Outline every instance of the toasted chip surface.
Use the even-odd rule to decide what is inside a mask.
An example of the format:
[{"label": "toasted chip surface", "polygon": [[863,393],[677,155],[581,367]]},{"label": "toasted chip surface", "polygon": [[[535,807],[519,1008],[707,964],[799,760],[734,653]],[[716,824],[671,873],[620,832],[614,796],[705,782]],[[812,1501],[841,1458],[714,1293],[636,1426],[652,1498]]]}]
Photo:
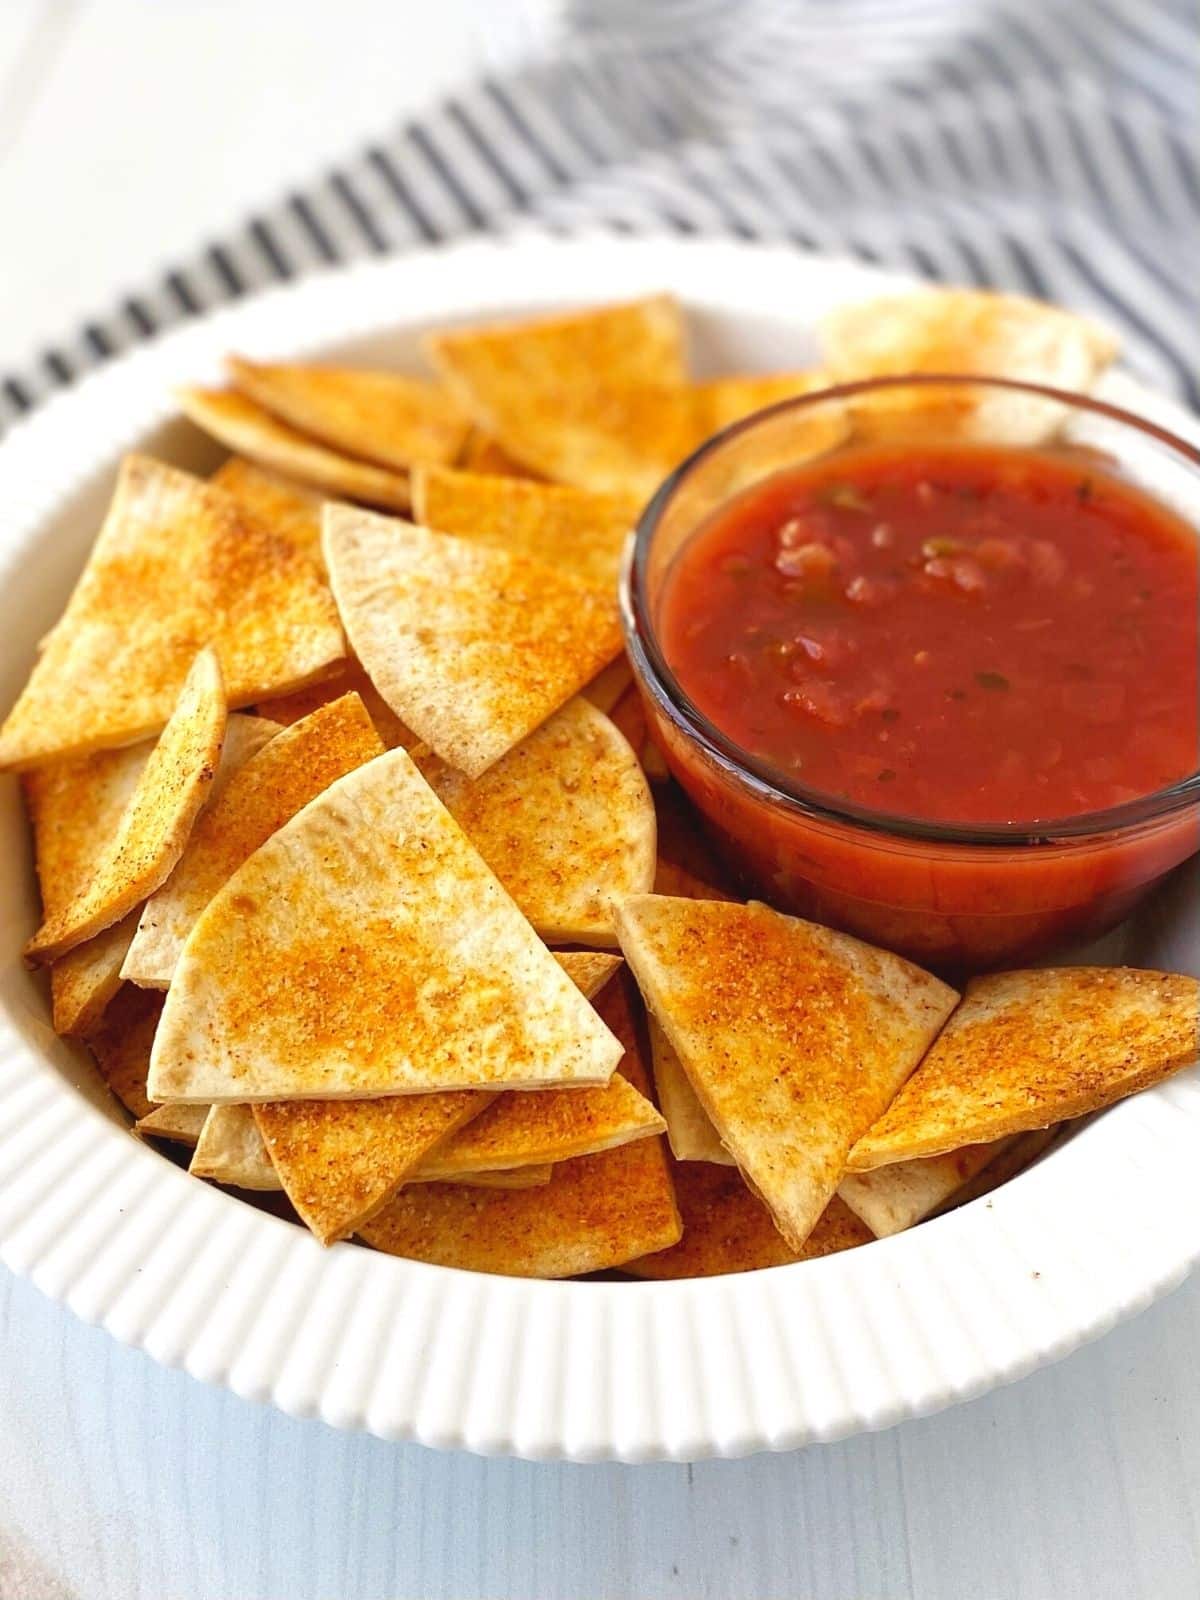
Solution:
[{"label": "toasted chip surface", "polygon": [[233,355],[226,361],[233,386],[288,424],[339,451],[403,473],[413,461],[452,462],[459,456],[470,424],[461,407],[443,386],[399,373],[353,369],[325,365],[261,363]]},{"label": "toasted chip surface", "polygon": [[536,480],[536,474],[509,455],[494,438],[475,426],[471,431],[461,457],[461,465],[464,470],[492,476],[507,476]]},{"label": "toasted chip surface", "polygon": [[555,954],[555,959],[584,996],[590,999],[598,993],[624,962],[619,955],[588,951],[564,951]]},{"label": "toasted chip surface", "polygon": [[837,1194],[877,1238],[900,1232],[925,1218],[947,1202],[1006,1149],[1012,1141],[1003,1139],[986,1144],[969,1145],[943,1155],[896,1163],[870,1172],[844,1174]]},{"label": "toasted chip surface", "polygon": [[122,988],[109,1005],[102,1025],[89,1038],[88,1047],[110,1089],[136,1120],[144,1118],[155,1108],[145,1092],[152,1044],[162,1006],[162,998],[127,985]]},{"label": "toasted chip surface", "polygon": [[283,1189],[249,1105],[212,1105],[202,1126],[189,1168],[192,1175],[249,1190],[269,1192]]},{"label": "toasted chip surface", "polygon": [[133,1131],[139,1136],[159,1138],[178,1143],[194,1148],[202,1132],[210,1108],[204,1105],[167,1104],[158,1106],[137,1122]]},{"label": "toasted chip surface", "polygon": [[540,475],[586,489],[647,497],[665,474],[687,454],[696,429],[686,383],[683,322],[678,304],[667,295],[573,313],[433,334],[426,344],[432,360],[480,427],[496,438],[503,450]]},{"label": "toasted chip surface", "polygon": [[921,1057],[957,998],[953,990],[899,957],[760,905],[632,895],[617,911],[622,950],[723,1143],[772,1212],[788,1244],[799,1250],[836,1189],[851,1146],[880,1115]]},{"label": "toasted chip surface", "polygon": [[616,599],[523,557],[347,507],[331,506],[326,509],[325,556],[337,602],[359,660],[394,713],[450,765],[476,778],[561,706],[621,650]]},{"label": "toasted chip surface", "polygon": [[413,472],[413,519],[427,527],[526,555],[596,586],[616,587],[623,550],[638,516],[640,503],[635,496],[591,493],[568,486],[544,484],[508,477],[424,467]]},{"label": "toasted chip surface", "polygon": [[355,693],[362,701],[386,748],[410,748],[419,742],[416,735],[401,722],[379,694],[359,662],[350,656],[331,676],[292,693],[266,700],[259,709],[263,715],[283,725],[290,725],[306,717],[317,708],[328,704],[349,693]]},{"label": "toasted chip surface", "polygon": [[1195,978],[1134,969],[1074,967],[993,974],[970,981],[961,1005],[907,1086],[851,1151],[850,1167],[857,1171],[952,1150],[1086,1114],[1151,1085],[1195,1060],[1200,1046],[1200,986]]},{"label": "toasted chip surface", "polygon": [[122,966],[135,932],[138,916],[136,911],[74,949],[50,966],[52,1021],[55,1032],[63,1036],[86,1038],[99,1026],[108,1005],[120,987]]},{"label": "toasted chip surface", "polygon": [[217,892],[258,847],[335,780],[382,753],[383,746],[359,697],[352,693],[320,708],[285,730],[256,717],[254,724],[270,728],[275,737],[232,772],[198,821],[181,859],[162,888],[145,903],[122,971],[124,978],[146,987],[167,988],[191,928]]},{"label": "toasted chip surface", "polygon": [[0,766],[26,766],[94,750],[131,744],[164,728],[198,651],[210,645],[219,657],[229,703],[236,707],[301,684],[324,672],[344,656],[344,641],[330,592],[311,562],[299,557],[287,541],[267,532],[222,490],[148,458],[130,457],[123,464],[111,508],[83,573],[0,737]]},{"label": "toasted chip surface", "polygon": [[191,387],[176,391],[182,409],[192,422],[235,453],[329,496],[358,500],[400,511],[408,509],[410,494],[407,474],[385,469],[332,450],[285,423],[245,395],[232,390]]},{"label": "toasted chip surface", "polygon": [[668,1143],[676,1162],[696,1161],[725,1166],[736,1166],[734,1158],[723,1146],[712,1122],[693,1089],[676,1051],[656,1018],[650,1014],[648,1024],[654,1080],[659,1105],[667,1127]]},{"label": "toasted chip surface", "polygon": [[232,456],[212,475],[211,482],[233,496],[272,533],[288,540],[298,552],[322,567],[321,532],[323,497],[289,478],[238,456]]},{"label": "toasted chip surface", "polygon": [[150,1093],[159,1100],[218,1101],[348,1098],[459,1088],[491,1088],[606,1083],[622,1049],[540,941],[403,751],[392,751],[341,778],[263,844],[218,892],[192,930],[176,969],[153,1053]]},{"label": "toasted chip surface", "polygon": [[622,654],[603,669],[582,688],[581,694],[599,710],[608,715],[631,685],[632,673],[627,657]]},{"label": "toasted chip surface", "polygon": [[801,1250],[793,1250],[778,1231],[768,1208],[750,1191],[737,1169],[698,1161],[671,1164],[683,1229],[682,1239],[669,1249],[626,1263],[624,1271],[643,1279],[676,1279],[722,1275],[784,1265],[815,1258],[868,1243],[874,1236],[835,1195],[821,1214]]},{"label": "toasted chip surface", "polygon": [[165,729],[145,763],[113,835],[101,851],[77,896],[46,920],[26,948],[28,958],[44,962],[55,960],[126,916],[166,879],[182,852],[195,819],[210,790],[215,775],[225,733],[226,704],[219,666],[211,649],[200,652]]},{"label": "toasted chip surface", "polygon": [[575,698],[474,781],[431,754],[414,757],[425,777],[543,939],[551,943],[616,944],[612,909],[626,894],[650,890],[655,874],[655,809],[649,788],[632,750],[615,725],[584,698]]}]

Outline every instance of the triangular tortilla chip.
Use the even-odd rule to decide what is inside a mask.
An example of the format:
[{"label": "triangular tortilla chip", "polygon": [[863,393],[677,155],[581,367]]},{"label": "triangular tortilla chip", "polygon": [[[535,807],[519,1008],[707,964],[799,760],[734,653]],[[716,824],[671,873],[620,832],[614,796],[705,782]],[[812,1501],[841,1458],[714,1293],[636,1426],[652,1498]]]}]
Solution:
[{"label": "triangular tortilla chip", "polygon": [[460,460],[461,467],[466,471],[494,476],[505,476],[537,481],[537,475],[505,452],[498,442],[484,431],[474,426],[471,430]]},{"label": "triangular tortilla chip", "polygon": [[799,1250],[839,1184],[851,1146],[877,1119],[909,1076],[958,998],[952,989],[902,959],[825,928],[774,912],[765,905],[632,895],[616,912],[623,952],[723,1143],[772,1213],[788,1244]]},{"label": "triangular tortilla chip", "polygon": [[622,1050],[559,967],[402,750],[388,752],[334,783],[260,847],[219,891],[192,930],[175,971],[155,1044],[148,1092],[162,1102],[358,1098],[426,1091],[607,1083]]},{"label": "triangular tortilla chip", "polygon": [[[692,386],[699,437],[706,438],[759,411],[789,399],[818,392],[830,386],[834,381],[828,373],[818,370],[728,375],[701,381]],[[825,426],[829,445],[836,443],[846,432],[845,419],[835,423],[831,416]]]},{"label": "triangular tortilla chip", "polygon": [[226,709],[220,671],[214,652],[201,651],[179,697],[178,704],[142,770],[115,830],[75,897],[45,921],[24,951],[29,960],[53,961],[120,920],[164,882],[182,853],[198,812],[210,792],[225,733]]},{"label": "triangular tortilla chip", "polygon": [[590,999],[598,993],[624,962],[620,956],[601,952],[583,951],[562,951],[555,954],[556,961],[583,995]]},{"label": "triangular tortilla chip", "polygon": [[[846,305],[827,315],[817,328],[829,372],[835,382],[914,374],[982,375],[1045,384],[1071,391],[1085,391],[1116,354],[1117,340],[1108,330],[1065,310],[1030,299],[978,290],[928,288]],[[949,436],[1028,446],[1046,439],[1062,421],[1062,406],[1035,397],[1012,392],[933,388],[924,394],[915,389],[856,398],[852,406],[857,427],[904,426],[907,419],[933,414],[940,442]]]},{"label": "triangular tortilla chip", "polygon": [[109,1005],[103,1024],[88,1041],[88,1046],[109,1088],[136,1120],[146,1117],[155,1108],[145,1092],[152,1043],[162,1007],[162,998],[126,985]]},{"label": "triangular tortilla chip", "polygon": [[413,462],[453,463],[462,451],[470,424],[462,409],[445,389],[436,384],[396,373],[306,364],[265,364],[230,355],[226,363],[233,386],[282,421],[339,452],[404,473]]},{"label": "triangular tortilla chip", "polygon": [[623,1270],[636,1278],[661,1280],[716,1276],[792,1264],[813,1259],[871,1242],[872,1232],[835,1195],[821,1214],[800,1251],[792,1250],[779,1232],[767,1207],[755,1196],[736,1169],[694,1161],[672,1164],[672,1176],[683,1226],[683,1238],[672,1248],[626,1263]]},{"label": "triangular tortilla chip", "polygon": [[734,1158],[723,1146],[713,1124],[696,1095],[673,1046],[655,1017],[651,1013],[648,1023],[655,1086],[659,1106],[667,1126],[668,1144],[677,1162],[695,1161],[735,1167]]},{"label": "triangular tortilla chip", "polygon": [[666,1124],[653,1105],[630,1081],[646,1079],[628,977],[607,984],[595,1005],[599,1015],[626,1049],[618,1070],[604,1087],[506,1094],[420,1165],[419,1176],[452,1180],[467,1174],[508,1170],[530,1164],[554,1163],[595,1153],[662,1132]]},{"label": "triangular tortilla chip", "polygon": [[162,888],[146,902],[122,970],[123,977],[144,987],[165,988],[169,985],[191,928],[220,888],[254,851],[331,783],[380,754],[383,747],[358,696],[349,694],[284,730],[234,771],[199,819],[180,861]]},{"label": "triangular tortilla chip", "polygon": [[151,1137],[195,1147],[203,1130],[210,1108],[203,1105],[182,1105],[168,1104],[157,1107],[137,1122],[132,1131],[141,1138]]},{"label": "triangular tortilla chip", "polygon": [[233,455],[212,476],[210,481],[235,498],[272,533],[287,540],[295,549],[322,568],[321,535],[323,497],[286,477]]},{"label": "triangular tortilla chip", "polygon": [[447,762],[475,778],[541,724],[621,651],[621,633],[615,598],[520,556],[347,507],[326,508],[325,553],[334,593],[358,658],[392,710]]},{"label": "triangular tortilla chip", "polygon": [[479,426],[494,437],[505,452],[542,476],[595,491],[629,494],[644,500],[689,450],[696,430],[686,384],[683,325],[678,303],[663,295],[630,303],[530,320],[444,331],[430,336],[426,346],[433,362]]},{"label": "triangular tortilla chip", "polygon": [[331,677],[287,695],[270,699],[260,706],[261,714],[283,725],[291,725],[301,720],[320,707],[327,705],[349,693],[355,693],[362,701],[385,748],[410,748],[419,743],[418,737],[399,720],[379,694],[359,663],[351,656]]},{"label": "triangular tortilla chip", "polygon": [[235,453],[329,496],[357,500],[403,512],[410,504],[408,475],[389,471],[333,451],[282,422],[247,397],[232,390],[191,388],[175,391],[182,410],[193,423]]},{"label": "triangular tortilla chip", "polygon": [[543,939],[549,943],[616,944],[612,907],[628,894],[650,890],[655,874],[655,809],[646,781],[628,744],[610,720],[578,696],[474,781],[429,753],[413,757],[424,776]]},{"label": "triangular tortilla chip", "polygon": [[215,1105],[208,1111],[188,1169],[193,1175],[248,1190],[265,1192],[280,1191],[283,1187],[259,1130],[251,1107],[242,1105]]},{"label": "triangular tortilla chip", "polygon": [[939,1209],[1006,1149],[1014,1141],[1003,1139],[987,1144],[972,1145],[938,1156],[901,1162],[869,1172],[845,1174],[839,1186],[838,1195],[878,1238],[905,1230]]},{"label": "triangular tortilla chip", "polygon": [[934,1155],[1087,1114],[1152,1085],[1195,1060],[1200,1049],[1200,986],[1195,978],[1134,969],[1073,967],[996,974],[971,980],[959,1008],[911,1080],[851,1152],[850,1170],[863,1171],[895,1162]]},{"label": "triangular tortilla chip", "polygon": [[508,477],[493,477],[432,467],[416,468],[412,478],[413,520],[430,528],[484,544],[521,553],[597,587],[616,588],[623,551],[638,517],[640,502],[631,496],[594,494],[567,486],[541,484]]},{"label": "triangular tortilla chip", "polygon": [[325,672],[344,655],[344,642],[331,595],[320,574],[285,541],[267,532],[222,490],[147,458],[130,457],[123,464],[114,500],[83,575],[0,736],[0,766],[30,766],[52,759],[130,744],[163,729],[198,651],[210,645],[219,657],[229,704],[236,707],[300,685]]},{"label": "triangular tortilla chip", "polygon": [[632,672],[627,656],[621,655],[602,670],[581,689],[580,694],[607,715],[628,689],[632,680]]},{"label": "triangular tortilla chip", "polygon": [[109,1004],[121,986],[121,968],[136,930],[138,915],[137,910],[52,964],[50,971],[52,1024],[56,1033],[69,1037],[86,1038],[99,1026]]}]

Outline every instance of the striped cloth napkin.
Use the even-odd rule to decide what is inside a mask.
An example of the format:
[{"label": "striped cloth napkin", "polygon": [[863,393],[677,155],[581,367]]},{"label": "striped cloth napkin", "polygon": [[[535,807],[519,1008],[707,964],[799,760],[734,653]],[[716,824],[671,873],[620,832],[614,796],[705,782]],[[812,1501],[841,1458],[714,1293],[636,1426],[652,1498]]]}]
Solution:
[{"label": "striped cloth napkin", "polygon": [[1099,313],[1125,332],[1127,363],[1144,378],[1200,409],[1197,246],[1200,242],[1200,29],[1190,0],[863,0],[563,0],[546,54],[515,71],[478,82],[338,164],[44,351],[32,369],[0,376],[0,427],[117,351],[211,307],[320,266],[515,226],[732,235],[845,254],[934,279],[1030,293]]}]

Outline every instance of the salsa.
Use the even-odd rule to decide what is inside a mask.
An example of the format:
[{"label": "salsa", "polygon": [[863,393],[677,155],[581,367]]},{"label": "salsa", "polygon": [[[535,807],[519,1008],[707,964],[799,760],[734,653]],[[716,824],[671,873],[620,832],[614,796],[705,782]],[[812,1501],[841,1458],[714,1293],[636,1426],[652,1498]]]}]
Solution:
[{"label": "salsa", "polygon": [[875,445],[780,473],[730,501],[697,530],[677,555],[662,590],[658,626],[663,653],[686,694],[722,732],[798,785],[878,810],[934,821],[1031,823],[1106,809],[1186,778],[1198,765],[1198,545],[1195,532],[1169,509],[1085,455],[958,445],[933,449]]}]

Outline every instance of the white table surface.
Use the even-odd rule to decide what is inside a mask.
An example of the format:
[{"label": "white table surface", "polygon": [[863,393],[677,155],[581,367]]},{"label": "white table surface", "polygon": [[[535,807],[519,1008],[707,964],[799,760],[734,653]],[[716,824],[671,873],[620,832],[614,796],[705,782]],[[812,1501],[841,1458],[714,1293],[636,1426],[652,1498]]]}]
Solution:
[{"label": "white table surface", "polygon": [[[85,1326],[0,1269],[0,1600],[485,1600],[653,1600],[657,1596],[749,1600],[1194,1600],[1200,1585],[1200,1280],[1060,1365],[950,1413],[830,1447],[743,1462],[634,1468],[535,1465],[428,1453],[299,1422],[165,1370]],[[207,0],[0,0],[0,365],[16,360],[167,260],[469,72],[521,49],[550,0]]]}]

